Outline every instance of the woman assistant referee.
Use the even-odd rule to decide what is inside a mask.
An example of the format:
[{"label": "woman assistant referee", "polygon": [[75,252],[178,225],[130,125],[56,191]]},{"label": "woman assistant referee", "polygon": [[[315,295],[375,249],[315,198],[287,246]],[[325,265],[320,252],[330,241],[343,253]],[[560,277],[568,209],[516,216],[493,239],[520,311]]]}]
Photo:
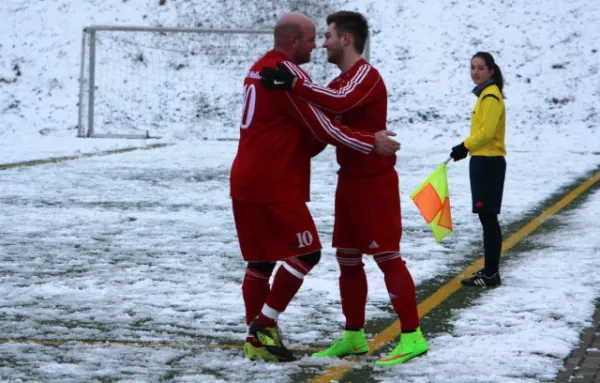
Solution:
[{"label": "woman assistant referee", "polygon": [[452,148],[451,157],[456,161],[462,160],[470,153],[470,177],[472,200],[472,211],[479,216],[483,229],[483,236],[485,267],[472,276],[461,281],[463,285],[485,287],[497,286],[501,284],[499,265],[502,242],[502,232],[498,219],[501,208],[506,170],[505,129],[506,115],[503,92],[504,81],[501,70],[490,53],[486,52],[478,52],[471,58],[471,77],[476,86],[472,91],[477,97],[477,101],[471,115],[471,127],[470,136],[460,144]]}]

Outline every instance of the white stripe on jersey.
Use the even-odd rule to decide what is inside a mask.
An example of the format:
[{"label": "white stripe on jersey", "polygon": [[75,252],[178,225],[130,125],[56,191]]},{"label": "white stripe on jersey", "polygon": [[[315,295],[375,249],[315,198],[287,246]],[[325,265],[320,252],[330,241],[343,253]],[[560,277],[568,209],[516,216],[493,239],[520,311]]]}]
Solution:
[{"label": "white stripe on jersey", "polygon": [[[373,146],[355,139],[351,139],[356,141],[365,146],[365,147],[369,149],[365,151],[363,147],[359,145],[353,144],[349,142],[350,138],[346,136],[338,130],[335,126],[331,125],[331,122],[325,117],[321,111],[315,108],[309,103],[307,104],[310,108],[319,122],[324,131],[337,141],[340,142],[345,143],[352,148],[363,153],[367,154],[371,152]],[[300,115],[304,120],[307,126],[312,132],[314,137],[320,141],[321,140],[312,128],[310,124],[304,117],[301,112],[298,108],[294,101],[289,92],[285,92],[289,99],[292,104]],[[323,116],[331,127],[330,129],[325,125],[321,119]],[[342,138],[338,137],[340,134]],[[337,135],[335,134],[337,131]]]},{"label": "white stripe on jersey", "polygon": [[309,106],[313,111],[315,115],[319,120],[324,130],[339,141],[345,143],[349,146],[356,149],[361,152],[367,154],[371,152],[373,146],[356,139],[347,136],[339,129],[332,124],[330,120],[326,117],[322,111],[316,108],[312,104],[308,103]]},{"label": "white stripe on jersey", "polygon": [[[360,85],[366,77],[368,73],[372,68],[369,64],[363,64],[355,74],[355,75],[346,86],[338,90],[333,89],[320,86],[316,84],[308,82],[304,82],[303,85],[307,87],[316,93],[320,93],[335,99],[342,99],[346,97],[354,91],[358,85]],[[381,78],[379,75],[377,79],[364,96],[351,105],[347,105],[345,109],[337,108],[328,108],[324,107],[323,109],[332,111],[336,113],[343,113],[353,108],[369,96],[369,95],[376,87]]]},{"label": "white stripe on jersey", "polygon": [[310,81],[310,79],[304,74],[302,70],[295,65],[290,62],[285,61],[281,63],[281,64],[285,65],[295,76],[304,79],[302,80],[306,80]]},{"label": "white stripe on jersey", "polygon": [[[373,148],[373,146],[356,139],[347,136],[331,123],[329,119],[321,112],[321,110],[314,107],[308,102],[309,106],[326,132],[335,139],[340,142],[345,143],[349,146],[363,153],[367,154],[371,152]],[[288,61],[280,63],[284,65],[298,77],[308,81],[310,80],[296,65]],[[361,68],[366,67],[366,71],[360,80],[361,82],[371,66],[365,63]]]},{"label": "white stripe on jersey", "polygon": [[371,68],[369,64],[363,64],[348,83],[344,87],[337,90],[325,87],[312,83],[304,83],[304,85],[312,89],[316,92],[329,95],[336,98],[344,98],[356,88],[366,77]]}]

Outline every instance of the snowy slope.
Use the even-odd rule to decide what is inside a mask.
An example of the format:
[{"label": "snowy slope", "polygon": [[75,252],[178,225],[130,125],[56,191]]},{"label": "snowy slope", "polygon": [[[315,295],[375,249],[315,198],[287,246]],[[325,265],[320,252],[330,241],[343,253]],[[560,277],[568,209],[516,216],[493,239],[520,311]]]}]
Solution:
[{"label": "snowy slope", "polygon": [[[321,20],[332,9],[329,2],[287,0],[271,5],[267,2],[222,1],[168,1],[162,6],[153,1],[63,1],[47,2],[9,0],[0,2],[0,118],[0,135],[14,134],[75,135],[76,131],[82,29],[90,25],[121,25],[214,28],[272,28],[274,22],[285,10],[296,9],[315,15]],[[144,88],[144,83],[161,74],[158,70],[167,71],[165,78],[177,74],[177,64],[173,66],[159,66],[157,71],[148,73],[148,78],[140,78],[140,87],[102,88],[110,96],[115,93],[119,100],[126,100],[136,96],[136,104],[126,105],[123,109],[146,109],[144,96],[148,98],[169,99],[168,86]],[[237,86],[253,60],[272,46],[270,41],[265,39],[254,48],[252,39],[248,41],[247,56],[244,65],[232,65],[227,56],[215,57],[213,64],[225,68],[218,76],[231,76]],[[134,47],[124,56],[98,56],[98,60],[116,60],[105,72],[98,74],[98,81],[108,81],[121,72],[139,72],[141,68],[128,58],[139,53],[139,49]],[[152,131],[162,136],[201,137],[214,126],[207,127],[200,117],[191,125],[184,127],[191,132],[175,131],[170,124]],[[215,99],[220,91],[229,96],[226,102],[218,106],[237,111],[240,90],[229,86],[209,87]],[[172,110],[181,119],[189,119],[185,112],[192,113],[199,100],[187,98],[180,102],[176,97]],[[127,119],[119,112],[113,111],[113,125],[127,125]],[[196,77],[196,81],[214,82],[216,75],[206,77]],[[231,127],[237,113],[231,113],[225,124]],[[190,85],[180,81],[171,86],[185,89]],[[173,43],[176,49],[185,44],[186,40]],[[113,47],[122,48],[122,42],[112,42]],[[197,84],[196,91],[203,92],[202,84]],[[162,45],[158,48],[174,49],[173,46]],[[226,55],[227,48],[216,53]],[[206,114],[210,117],[214,115],[210,110]],[[204,72],[205,67],[195,69]]]},{"label": "snowy slope", "polygon": [[[599,119],[597,101],[600,96],[600,78],[598,72],[600,29],[595,27],[600,15],[600,3],[591,0],[526,2],[514,1],[497,2],[488,0],[479,3],[435,0],[404,2],[353,0],[345,3],[344,8],[360,10],[368,16],[373,28],[372,61],[383,74],[390,91],[390,127],[400,132],[404,145],[453,145],[467,133],[469,115],[474,99],[469,93],[472,85],[468,75],[469,57],[478,50],[490,50],[505,73],[508,114],[508,150],[567,149],[577,151],[597,151],[600,147]],[[289,0],[275,3],[234,1],[168,1],[162,6],[153,1],[57,1],[50,3],[31,0],[4,0],[0,8],[0,134],[39,135],[74,136],[76,132],[81,29],[91,24],[146,25],[215,28],[269,28],[285,9],[305,10],[322,26],[329,10],[341,8],[343,3]],[[187,123],[149,124],[153,134],[169,138],[184,139],[199,137],[229,137],[236,134],[238,91],[230,86],[208,88],[217,93],[212,100],[218,99],[220,90],[224,99],[216,103],[221,111],[200,109],[201,117],[191,118],[202,100],[191,97],[173,100],[161,88],[110,90],[122,100],[138,95],[138,110],[144,103],[142,96],[172,100],[176,116]],[[229,75],[237,80],[244,74],[245,65],[223,57],[225,73],[216,73],[208,80]],[[255,41],[256,49],[247,51],[257,55],[269,47],[267,41]],[[127,122],[108,110],[112,125],[127,127]],[[166,69],[166,77],[177,74],[176,66]],[[127,67],[131,63],[115,62],[116,69]],[[186,87],[180,82],[173,86]]]},{"label": "snowy slope", "polygon": [[570,2],[542,1],[537,2],[511,1],[462,1],[422,0],[386,4],[376,1],[356,1],[356,7],[366,9],[378,33],[373,39],[374,64],[382,70],[391,91],[390,119],[400,132],[408,131],[409,140],[448,146],[448,139],[456,143],[468,133],[468,121],[475,98],[469,93],[473,86],[469,77],[469,59],[478,50],[491,51],[504,74],[508,122],[507,139],[508,150],[568,149],[573,150],[598,150],[600,146],[600,110],[597,104],[600,97],[600,76],[598,72],[600,56],[600,29],[594,26],[600,18],[600,2],[581,0]]}]

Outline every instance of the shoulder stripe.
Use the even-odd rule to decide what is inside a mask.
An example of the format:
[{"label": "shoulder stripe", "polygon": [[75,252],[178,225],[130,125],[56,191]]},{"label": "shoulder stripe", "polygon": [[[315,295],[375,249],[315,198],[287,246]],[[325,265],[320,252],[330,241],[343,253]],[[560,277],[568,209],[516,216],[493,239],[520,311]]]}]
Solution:
[{"label": "shoulder stripe", "polygon": [[353,91],[357,86],[361,84],[364,79],[367,75],[371,68],[371,66],[367,64],[363,64],[357,71],[349,82],[342,89],[336,90],[325,87],[312,83],[305,83],[304,85],[311,88],[315,91],[319,93],[326,94],[336,98],[343,98]]},{"label": "shoulder stripe", "polygon": [[487,94],[482,97],[482,101],[486,98],[491,97],[497,100],[498,101],[500,101],[498,97],[496,95],[492,94]]},{"label": "shoulder stripe", "polygon": [[342,87],[342,92],[345,92],[350,93],[356,86],[357,85],[361,83],[367,75],[371,68],[369,64],[363,64],[347,85],[343,88]]},{"label": "shoulder stripe", "polygon": [[310,79],[304,74],[302,70],[295,65],[288,61],[285,61],[281,63],[286,66],[288,69],[294,73],[296,77],[301,78],[306,81],[310,81]]}]

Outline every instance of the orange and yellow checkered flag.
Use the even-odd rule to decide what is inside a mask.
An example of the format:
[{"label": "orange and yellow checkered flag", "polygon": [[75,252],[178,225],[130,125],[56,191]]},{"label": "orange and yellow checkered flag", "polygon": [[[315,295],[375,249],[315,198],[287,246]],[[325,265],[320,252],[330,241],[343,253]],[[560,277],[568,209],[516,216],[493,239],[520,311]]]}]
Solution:
[{"label": "orange and yellow checkered flag", "polygon": [[433,232],[436,242],[439,243],[448,235],[452,232],[452,222],[448,187],[447,178],[446,163],[442,163],[410,196]]}]

